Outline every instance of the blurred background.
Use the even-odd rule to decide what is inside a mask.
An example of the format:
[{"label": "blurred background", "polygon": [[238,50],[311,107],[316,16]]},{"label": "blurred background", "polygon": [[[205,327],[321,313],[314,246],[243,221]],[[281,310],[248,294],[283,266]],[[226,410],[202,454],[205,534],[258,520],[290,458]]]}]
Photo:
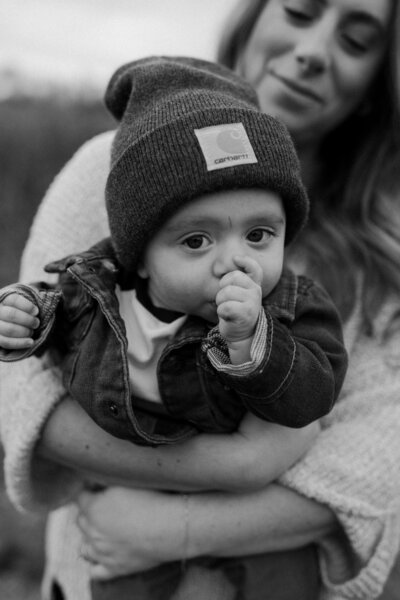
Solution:
[{"label": "blurred background", "polygon": [[[38,205],[54,176],[82,143],[97,133],[114,127],[114,123],[104,107],[102,99],[106,84],[113,71],[124,62],[153,54],[179,54],[214,59],[218,37],[230,12],[238,0],[0,0],[0,287],[17,279],[20,256]],[[0,598],[6,600],[40,600],[39,587],[43,564],[43,549],[44,515],[19,514],[11,506],[5,494],[1,469],[0,474]]]}]

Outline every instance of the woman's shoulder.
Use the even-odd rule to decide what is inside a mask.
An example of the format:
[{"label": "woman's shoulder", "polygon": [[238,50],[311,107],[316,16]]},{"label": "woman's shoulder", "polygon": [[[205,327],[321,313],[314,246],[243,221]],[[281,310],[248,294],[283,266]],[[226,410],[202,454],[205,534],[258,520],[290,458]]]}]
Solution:
[{"label": "woman's shoulder", "polygon": [[89,246],[109,235],[108,223],[104,198],[105,185],[109,170],[110,153],[114,132],[109,131],[98,135],[83,144],[54,179],[40,205],[32,225],[28,241],[22,257],[21,277],[26,281],[41,279],[43,275],[43,265],[62,256],[81,250],[83,246]]},{"label": "woman's shoulder", "polygon": [[78,164],[83,163],[87,169],[87,165],[97,165],[100,170],[108,172],[110,163],[110,155],[112,142],[115,134],[115,130],[111,130],[96,135],[82,144],[72,157],[67,164]]},{"label": "woman's shoulder", "polygon": [[76,155],[81,154],[89,154],[102,155],[105,153],[110,153],[111,146],[113,139],[115,135],[115,130],[107,130],[109,131],[102,132],[94,136],[82,144],[82,145],[77,152]]},{"label": "woman's shoulder", "polygon": [[91,196],[103,196],[106,181],[110,167],[110,155],[112,143],[115,131],[108,131],[97,135],[81,145],[55,177],[49,188],[42,204],[47,204],[57,199],[60,194],[69,197],[69,201],[81,204],[81,200]]},{"label": "woman's shoulder", "polygon": [[100,204],[104,205],[104,194],[105,186],[110,167],[110,154],[114,131],[107,131],[96,136],[85,142],[68,161],[52,182],[39,208],[38,215],[45,211],[55,209],[60,217],[67,210],[67,216],[71,216],[74,207],[80,217],[80,221],[84,220],[86,213],[93,220],[93,209]]}]

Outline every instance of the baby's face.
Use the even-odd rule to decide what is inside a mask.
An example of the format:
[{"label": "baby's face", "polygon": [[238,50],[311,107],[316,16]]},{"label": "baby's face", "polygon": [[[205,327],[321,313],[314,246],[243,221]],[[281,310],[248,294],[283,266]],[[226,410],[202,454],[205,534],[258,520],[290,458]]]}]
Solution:
[{"label": "baby's face", "polygon": [[262,275],[262,294],[264,298],[274,289],[281,275],[283,263],[285,239],[285,214],[281,198],[276,193],[258,189],[241,189],[217,192],[199,197],[176,212],[160,229],[146,247],[138,272],[141,277],[149,279],[148,288],[151,301],[157,306],[201,317],[213,323],[217,322],[215,298],[219,288],[219,281],[225,274],[237,269],[235,257],[245,257],[260,264]]}]

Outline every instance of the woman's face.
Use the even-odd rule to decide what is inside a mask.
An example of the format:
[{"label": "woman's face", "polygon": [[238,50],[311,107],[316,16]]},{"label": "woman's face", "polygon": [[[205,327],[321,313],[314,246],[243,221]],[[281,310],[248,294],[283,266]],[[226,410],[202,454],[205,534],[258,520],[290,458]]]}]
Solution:
[{"label": "woman's face", "polygon": [[262,110],[279,118],[285,123],[298,144],[307,143],[318,144],[327,133],[331,131],[356,109],[369,101],[367,93],[382,61],[386,47],[393,0],[268,0],[253,30],[239,65],[242,73],[257,89]]}]

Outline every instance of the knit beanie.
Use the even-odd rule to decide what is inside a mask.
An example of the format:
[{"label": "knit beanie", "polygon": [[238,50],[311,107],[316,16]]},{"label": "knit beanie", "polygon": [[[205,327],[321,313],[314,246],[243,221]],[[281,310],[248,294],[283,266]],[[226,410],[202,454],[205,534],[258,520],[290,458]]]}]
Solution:
[{"label": "knit beanie", "polygon": [[106,185],[106,203],[112,241],[118,259],[127,272],[134,272],[147,242],[165,221],[182,206],[198,196],[216,191],[243,188],[260,188],[272,191],[281,196],[286,212],[286,244],[290,242],[306,221],[308,210],[308,199],[300,177],[300,166],[292,141],[284,125],[269,115],[261,113],[256,95],[252,87],[227,68],[204,60],[182,57],[149,57],[124,65],[115,72],[108,85],[105,97],[106,106],[120,123],[115,136],[111,153],[111,166]]}]

